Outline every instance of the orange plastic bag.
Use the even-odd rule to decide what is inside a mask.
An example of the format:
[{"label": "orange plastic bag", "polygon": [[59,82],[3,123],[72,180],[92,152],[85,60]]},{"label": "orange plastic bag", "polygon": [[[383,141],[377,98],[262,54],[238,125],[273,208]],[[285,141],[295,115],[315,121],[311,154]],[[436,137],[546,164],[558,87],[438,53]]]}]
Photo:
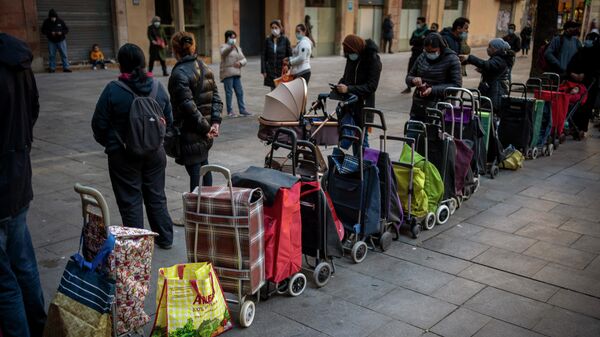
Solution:
[{"label": "orange plastic bag", "polygon": [[282,83],[289,82],[295,79],[294,78],[293,74],[292,76],[289,69],[287,65],[284,65],[282,69],[282,75],[279,77],[273,80],[275,85],[276,86],[277,86]]}]

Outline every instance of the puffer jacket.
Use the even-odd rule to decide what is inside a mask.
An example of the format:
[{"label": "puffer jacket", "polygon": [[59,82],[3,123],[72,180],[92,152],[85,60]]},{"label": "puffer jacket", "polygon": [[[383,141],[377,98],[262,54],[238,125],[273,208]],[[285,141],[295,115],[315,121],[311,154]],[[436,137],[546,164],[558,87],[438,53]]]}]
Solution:
[{"label": "puffer jacket", "polygon": [[[241,68],[247,64],[247,61],[244,55],[240,46],[227,44],[222,44],[220,48],[221,59],[220,66],[220,78],[221,82],[225,79],[230,77],[237,76],[241,76]],[[235,62],[240,62],[241,67],[239,68],[234,67]]]},{"label": "puffer jacket", "polygon": [[307,37],[303,37],[293,49],[293,56],[289,58],[289,64],[292,66],[289,72],[293,75],[297,75],[306,73],[311,71],[310,61],[310,57],[312,52],[312,41]]},{"label": "puffer jacket", "polygon": [[264,86],[274,87],[274,79],[282,76],[283,60],[293,55],[290,42],[286,36],[281,34],[275,43],[273,36],[269,36],[266,40],[264,50],[261,56],[261,73],[266,73],[264,80]]},{"label": "puffer jacket", "polygon": [[482,77],[479,85],[479,89],[482,95],[490,98],[495,109],[500,109],[501,100],[502,96],[508,94],[511,70],[514,64],[515,56],[514,52],[510,50],[505,51],[498,51],[487,60],[484,60],[472,55],[469,56],[466,62],[480,69]]},{"label": "puffer jacket", "polygon": [[[438,101],[443,98],[444,90],[449,87],[462,87],[461,67],[459,59],[455,52],[445,47],[441,52],[439,57],[435,60],[429,60],[424,53],[420,55],[406,77],[406,84],[410,87],[415,87],[412,82],[415,77],[421,77],[423,82],[431,86],[433,92],[425,99],[434,101]],[[418,91],[415,91],[415,97],[418,97]]]},{"label": "puffer jacket", "polygon": [[449,48],[457,54],[459,54],[461,49],[461,38],[456,36],[452,33],[452,29],[449,27],[447,27],[442,30],[440,34],[444,39],[448,45],[448,49]]},{"label": "puffer jacket", "polygon": [[359,98],[358,103],[353,105],[353,112],[355,120],[359,125],[362,123],[362,116],[359,114],[363,107],[375,107],[375,94],[379,83],[382,66],[378,52],[378,48],[376,44],[372,39],[367,39],[364,49],[360,55],[358,60],[354,61],[347,59],[343,76],[338,83],[345,84],[348,88],[348,93],[355,95]]},{"label": "puffer jacket", "polygon": [[207,134],[210,130],[212,124],[220,124],[223,104],[218,93],[218,88],[212,71],[195,55],[188,55],[178,61],[172,71],[168,86],[174,113],[174,125],[181,129],[182,157],[175,159],[178,164],[185,165],[198,164],[208,159],[208,152],[214,141],[207,138]]}]

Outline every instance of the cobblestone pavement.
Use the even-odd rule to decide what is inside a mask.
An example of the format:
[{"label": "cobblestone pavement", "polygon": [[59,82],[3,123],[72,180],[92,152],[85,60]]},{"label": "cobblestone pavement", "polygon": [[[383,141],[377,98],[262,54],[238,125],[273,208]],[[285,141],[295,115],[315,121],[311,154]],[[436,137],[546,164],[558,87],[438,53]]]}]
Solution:
[{"label": "cobblestone pavement", "polygon": [[[496,180],[484,178],[477,194],[460,208],[447,224],[422,233],[417,241],[405,236],[384,253],[370,252],[363,264],[353,265],[348,258],[338,260],[336,274],[328,286],[318,290],[311,284],[301,297],[277,296],[258,305],[256,319],[252,327],[244,330],[237,328],[228,336],[541,336],[600,336],[600,209],[596,207],[600,196],[600,142],[596,134],[582,142],[567,141],[553,156],[526,162],[524,168],[516,172],[503,171]],[[73,190],[74,183],[79,182],[98,188],[108,200],[114,224],[120,222],[107,171],[107,161],[102,149],[93,139],[90,124],[96,101],[105,84],[118,74],[113,71],[83,71],[70,74],[37,74],[42,109],[35,130],[35,141],[32,153],[35,197],[28,218],[37,254],[43,287],[48,303],[54,294],[68,256],[77,251],[82,220],[80,201]],[[267,149],[256,138],[257,118],[224,119],[221,135],[211,152],[210,161],[238,171],[250,165],[261,165]],[[410,96],[398,94],[403,89],[408,53],[398,53],[393,55],[382,55],[384,70],[377,96],[377,107],[385,111],[391,134],[401,134],[410,104]],[[312,59],[313,75],[309,88],[309,101],[327,90],[327,83],[338,81],[345,62],[340,56]],[[243,82],[249,110],[260,114],[267,91],[258,73],[259,61],[253,58],[244,71]],[[167,171],[167,193],[172,217],[181,217],[181,193],[187,189],[188,181],[184,169],[169,159]],[[185,262],[184,232],[176,226],[174,247],[171,251],[155,250],[153,266],[153,284],[159,267]],[[529,59],[519,58],[513,76],[515,81],[527,79]],[[475,87],[478,81],[477,73],[471,67],[464,86]],[[146,304],[148,312],[154,313],[154,283]]]}]

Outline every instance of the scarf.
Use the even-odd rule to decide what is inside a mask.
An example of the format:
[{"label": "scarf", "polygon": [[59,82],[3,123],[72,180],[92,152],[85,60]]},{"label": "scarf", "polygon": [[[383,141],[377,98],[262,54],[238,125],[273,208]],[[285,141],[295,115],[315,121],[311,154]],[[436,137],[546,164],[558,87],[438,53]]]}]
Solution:
[{"label": "scarf", "polygon": [[427,24],[426,24],[422,27],[424,28],[419,29],[417,28],[413,33],[414,36],[416,37],[420,37],[427,33],[429,30]]}]

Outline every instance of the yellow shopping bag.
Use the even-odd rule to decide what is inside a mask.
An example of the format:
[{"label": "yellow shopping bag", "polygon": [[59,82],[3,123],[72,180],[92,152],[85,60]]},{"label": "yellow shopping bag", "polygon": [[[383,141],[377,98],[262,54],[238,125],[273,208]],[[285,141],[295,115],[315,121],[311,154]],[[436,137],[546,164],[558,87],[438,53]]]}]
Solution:
[{"label": "yellow shopping bag", "polygon": [[209,337],[216,336],[232,328],[231,317],[217,276],[210,263],[190,263],[174,265],[168,268],[160,268],[159,273],[157,296],[157,309],[156,318],[151,336],[156,337],[187,336],[187,332],[191,336]]}]

